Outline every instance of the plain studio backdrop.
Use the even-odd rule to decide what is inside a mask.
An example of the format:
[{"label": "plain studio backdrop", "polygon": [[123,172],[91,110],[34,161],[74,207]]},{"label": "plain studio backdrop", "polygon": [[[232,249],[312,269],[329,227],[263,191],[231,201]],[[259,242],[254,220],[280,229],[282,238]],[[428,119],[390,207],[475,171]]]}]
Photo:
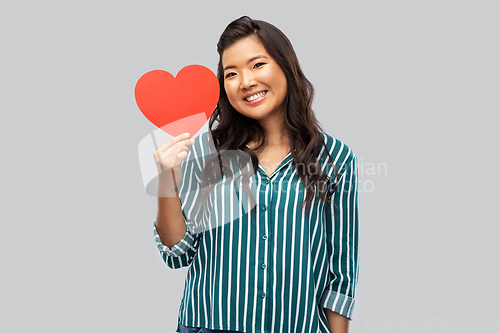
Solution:
[{"label": "plain studio backdrop", "polygon": [[134,85],[144,73],[159,68],[175,74],[186,65],[199,64],[216,71],[217,60],[216,43],[227,23],[243,15],[272,22],[290,38],[306,75],[316,88],[314,109],[326,132],[348,144],[359,158],[360,184],[360,268],[352,332],[412,330],[499,332],[498,206],[498,139],[500,32],[499,1],[425,1],[247,2],[88,1],[84,2],[37,1],[3,3],[0,10],[1,42],[2,174],[1,245],[0,332],[174,332],[187,269],[171,270],[163,262],[154,243],[152,228],[158,200],[146,193],[142,180],[138,154],[139,142],[157,128],[142,115],[134,100]]}]

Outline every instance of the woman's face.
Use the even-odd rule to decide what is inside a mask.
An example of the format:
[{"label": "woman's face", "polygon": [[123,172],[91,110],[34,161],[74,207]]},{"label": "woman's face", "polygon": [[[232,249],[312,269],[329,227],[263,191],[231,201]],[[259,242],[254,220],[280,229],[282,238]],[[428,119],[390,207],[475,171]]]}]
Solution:
[{"label": "woman's face", "polygon": [[224,87],[230,103],[238,112],[250,118],[261,121],[266,120],[282,121],[284,113],[284,102],[287,91],[287,84],[285,75],[279,65],[266,51],[257,36],[251,36],[241,39],[230,46],[222,53],[222,65],[224,72]]}]

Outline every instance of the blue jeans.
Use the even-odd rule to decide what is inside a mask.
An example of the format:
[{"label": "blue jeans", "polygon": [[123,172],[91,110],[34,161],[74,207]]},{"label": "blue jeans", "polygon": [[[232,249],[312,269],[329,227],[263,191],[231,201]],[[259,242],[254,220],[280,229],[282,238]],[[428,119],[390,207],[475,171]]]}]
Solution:
[{"label": "blue jeans", "polygon": [[241,333],[241,332],[226,330],[212,330],[205,328],[191,327],[185,326],[179,323],[179,333],[210,333],[214,332],[221,333]]}]

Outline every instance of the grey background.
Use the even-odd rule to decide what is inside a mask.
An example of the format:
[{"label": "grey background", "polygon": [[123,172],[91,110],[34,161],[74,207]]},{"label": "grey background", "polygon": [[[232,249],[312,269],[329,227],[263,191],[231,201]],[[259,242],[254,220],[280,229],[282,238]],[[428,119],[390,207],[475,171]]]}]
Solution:
[{"label": "grey background", "polygon": [[[346,142],[360,158],[361,182],[374,186],[360,194],[360,273],[352,332],[366,332],[397,324],[400,330],[473,331],[477,321],[481,332],[499,332],[498,215],[496,209],[499,196],[497,117],[493,114],[499,111],[499,1],[434,1],[423,1],[247,2],[88,1],[84,2],[38,1],[2,3],[0,13],[2,41],[1,65],[2,151],[2,198],[0,244],[2,268],[0,294],[1,332],[174,332],[186,269],[172,270],[165,266],[153,242],[152,225],[156,212],[156,199],[145,192],[138,160],[138,143],[155,128],[136,107],[133,90],[140,75],[157,68],[175,73],[188,64],[200,64],[216,70],[216,41],[227,24],[242,15],[269,21],[279,27],[292,41],[304,71],[318,90],[314,108],[327,133]],[[373,174],[368,170],[371,163],[386,166]]]}]

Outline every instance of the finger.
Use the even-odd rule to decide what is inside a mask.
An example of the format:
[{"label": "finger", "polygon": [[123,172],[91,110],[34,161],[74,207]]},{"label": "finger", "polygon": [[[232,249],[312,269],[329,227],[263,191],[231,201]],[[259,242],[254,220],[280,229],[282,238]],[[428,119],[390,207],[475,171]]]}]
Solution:
[{"label": "finger", "polygon": [[168,151],[168,156],[166,152],[155,152],[155,158],[156,162],[161,168],[163,171],[163,167],[167,168],[174,167],[178,167],[182,162],[189,154],[189,149],[184,146],[176,146]]},{"label": "finger", "polygon": [[182,161],[188,155],[184,154],[179,162],[179,158],[178,154],[185,150],[189,155],[189,150],[187,146],[194,145],[194,140],[188,138],[188,132],[180,135],[169,140],[154,152],[153,156],[157,164],[164,159],[172,159],[173,156],[175,156],[174,160],[167,164],[172,164],[176,165],[181,163]]},{"label": "finger", "polygon": [[161,157],[169,158],[174,155],[176,155],[182,151],[187,151],[189,150],[188,146],[194,145],[194,141],[192,139],[188,139],[177,143],[166,150],[158,152],[163,156]]},{"label": "finger", "polygon": [[175,156],[182,151],[187,151],[190,149],[187,147],[187,143],[186,145],[181,142],[171,147],[165,151],[160,151],[161,156],[165,158],[170,158],[173,156]]},{"label": "finger", "polygon": [[154,151],[153,156],[153,157],[156,162],[160,162],[159,161],[161,158],[161,151],[160,153],[159,149],[158,149]]},{"label": "finger", "polygon": [[183,134],[176,137],[174,137],[168,140],[158,148],[161,151],[166,151],[177,143],[185,139],[186,138],[186,134]]},{"label": "finger", "polygon": [[195,142],[189,139],[189,133],[184,133],[169,140],[159,147],[160,151],[165,151],[177,144],[191,145],[191,144]]},{"label": "finger", "polygon": [[[188,147],[180,145],[178,146],[176,146],[175,149],[173,149],[170,156],[175,156],[176,158],[176,162],[182,162],[182,160],[188,156],[189,152],[189,151]],[[180,160],[180,161],[178,160],[179,158]]]},{"label": "finger", "polygon": [[177,153],[177,157],[180,159],[183,159],[187,157],[188,156],[188,152],[187,151],[183,151],[178,154]]}]

